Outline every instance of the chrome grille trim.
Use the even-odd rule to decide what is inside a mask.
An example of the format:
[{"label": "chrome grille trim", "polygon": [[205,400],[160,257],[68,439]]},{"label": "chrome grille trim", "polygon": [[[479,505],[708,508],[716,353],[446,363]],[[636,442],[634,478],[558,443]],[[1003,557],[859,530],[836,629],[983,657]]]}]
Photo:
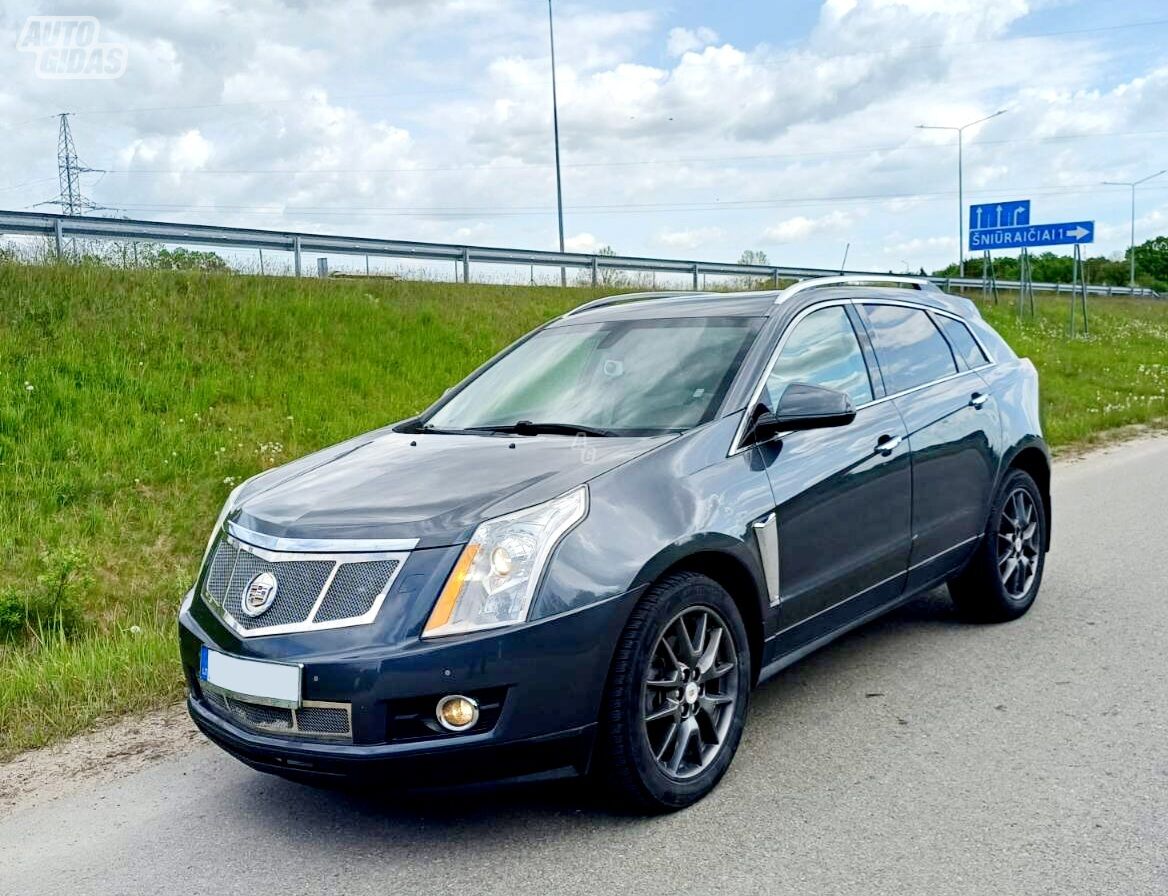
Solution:
[{"label": "chrome grille trim", "polygon": [[[307,551],[274,551],[247,543],[225,528],[213,541],[200,591],[204,603],[223,624],[242,637],[251,637],[323,630],[368,624],[373,622],[408,557],[408,552],[388,551],[333,552]],[[263,625],[263,617],[239,621],[228,608],[237,601],[230,597],[248,584],[235,573],[240,566],[239,557],[248,554],[248,567],[257,560],[267,564],[301,563],[320,574],[320,564],[332,564],[306,612],[302,607],[295,615],[304,618],[270,625]],[[339,572],[346,566],[366,563],[383,563],[387,579],[367,610],[359,615],[338,617],[334,608],[317,622]],[[280,611],[287,613],[287,592],[281,590],[271,611],[273,618],[280,618]]]},{"label": "chrome grille trim", "polygon": [[249,530],[230,520],[225,523],[228,533],[234,537],[256,547],[284,553],[290,552],[301,553],[372,553],[376,554],[409,552],[417,546],[419,539],[297,539],[272,536]]}]

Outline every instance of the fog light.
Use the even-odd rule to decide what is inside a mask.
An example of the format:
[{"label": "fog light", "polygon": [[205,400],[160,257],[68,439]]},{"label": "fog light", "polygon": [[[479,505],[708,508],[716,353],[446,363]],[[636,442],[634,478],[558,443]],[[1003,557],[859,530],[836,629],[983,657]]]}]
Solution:
[{"label": "fog light", "polygon": [[436,716],[440,724],[449,731],[459,732],[471,728],[479,720],[479,708],[477,702],[472,698],[461,695],[449,695],[442,698],[438,703],[436,709]]}]

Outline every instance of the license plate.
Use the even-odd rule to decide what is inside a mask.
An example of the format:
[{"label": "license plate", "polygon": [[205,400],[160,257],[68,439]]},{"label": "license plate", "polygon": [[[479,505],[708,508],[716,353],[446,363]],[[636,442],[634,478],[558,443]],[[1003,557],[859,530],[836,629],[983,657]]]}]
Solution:
[{"label": "license plate", "polygon": [[203,646],[200,655],[199,679],[212,688],[249,702],[280,707],[299,708],[301,703],[301,666],[248,659],[231,656]]}]

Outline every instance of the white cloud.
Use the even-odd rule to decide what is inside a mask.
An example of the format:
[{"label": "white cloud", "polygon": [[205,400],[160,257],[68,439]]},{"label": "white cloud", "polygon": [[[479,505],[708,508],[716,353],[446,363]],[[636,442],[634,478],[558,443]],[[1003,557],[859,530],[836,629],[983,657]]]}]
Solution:
[{"label": "white cloud", "polygon": [[587,253],[594,253],[605,245],[600,241],[591,233],[583,232],[565,238],[565,249],[570,252]]},{"label": "white cloud", "polygon": [[694,250],[704,247],[722,240],[725,234],[720,227],[699,227],[689,229],[659,232],[655,238],[656,243],[669,249]]},{"label": "white cloud", "polygon": [[765,239],[778,243],[786,243],[803,241],[814,235],[829,233],[842,233],[855,222],[855,216],[841,211],[834,211],[818,217],[797,216],[786,219],[773,226],[767,228],[764,232]]},{"label": "white cloud", "polygon": [[667,40],[667,51],[672,56],[681,56],[688,52],[702,49],[715,43],[718,39],[718,34],[713,29],[703,26],[696,29],[691,29],[680,27],[672,28],[669,32]]}]

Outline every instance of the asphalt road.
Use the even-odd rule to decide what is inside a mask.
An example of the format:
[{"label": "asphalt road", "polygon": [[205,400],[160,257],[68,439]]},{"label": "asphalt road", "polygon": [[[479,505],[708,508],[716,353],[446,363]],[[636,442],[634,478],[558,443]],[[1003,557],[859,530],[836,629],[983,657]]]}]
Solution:
[{"label": "asphalt road", "polygon": [[967,626],[956,619],[940,591],[848,636],[782,674],[755,694],[745,740],[729,774],[711,798],[680,814],[648,820],[609,816],[579,786],[555,785],[383,798],[320,792],[257,774],[209,747],[0,820],[0,894],[468,893],[819,894],[1168,894],[1168,440],[1162,438],[1057,467],[1055,545],[1040,598],[1026,619],[1003,626]]}]

